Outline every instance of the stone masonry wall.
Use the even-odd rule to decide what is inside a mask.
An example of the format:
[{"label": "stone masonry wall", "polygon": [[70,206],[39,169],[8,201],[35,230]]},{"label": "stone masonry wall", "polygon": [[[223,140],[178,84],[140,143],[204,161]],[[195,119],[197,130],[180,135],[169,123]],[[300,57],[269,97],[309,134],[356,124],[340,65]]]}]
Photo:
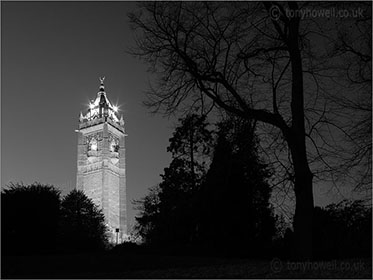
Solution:
[{"label": "stone masonry wall", "polygon": [[[83,190],[88,197],[98,206],[102,209],[105,216],[106,221],[112,232],[111,240],[115,242],[116,236],[115,229],[120,228],[119,241],[123,239],[127,233],[126,188],[125,165],[125,150],[124,133],[111,126],[107,123],[102,123],[101,120],[93,125],[85,124],[81,128],[80,132],[78,136],[77,177],[77,189]],[[119,139],[119,160],[116,166],[110,161],[110,152],[109,133],[116,135]],[[87,143],[84,139],[98,133],[102,136],[99,137],[97,157],[87,157]]]}]

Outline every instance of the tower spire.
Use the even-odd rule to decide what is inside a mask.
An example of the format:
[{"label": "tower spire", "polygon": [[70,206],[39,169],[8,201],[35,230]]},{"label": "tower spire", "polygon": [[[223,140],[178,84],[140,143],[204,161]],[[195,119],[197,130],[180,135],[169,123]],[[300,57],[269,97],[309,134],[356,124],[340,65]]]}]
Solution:
[{"label": "tower spire", "polygon": [[120,124],[120,122],[118,112],[118,107],[117,105],[113,105],[107,97],[105,92],[104,83],[105,77],[98,77],[100,82],[100,86],[96,98],[89,103],[89,110],[88,110],[86,115],[83,115],[83,119],[92,120],[96,118],[108,117],[111,120],[115,122],[113,123]]}]

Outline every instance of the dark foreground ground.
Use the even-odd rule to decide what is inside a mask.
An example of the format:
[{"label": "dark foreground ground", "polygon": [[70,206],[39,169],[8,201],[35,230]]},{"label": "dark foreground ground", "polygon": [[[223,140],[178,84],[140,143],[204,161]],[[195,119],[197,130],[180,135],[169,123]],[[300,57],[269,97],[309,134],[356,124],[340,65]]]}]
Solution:
[{"label": "dark foreground ground", "polygon": [[91,254],[75,255],[29,256],[2,256],[1,278],[99,278],[217,278],[340,278],[361,278],[372,279],[372,268],[371,259],[356,259],[310,262],[293,262],[277,259],[267,260],[233,259],[202,257],[163,256],[151,255],[117,255],[107,254],[103,255]]}]

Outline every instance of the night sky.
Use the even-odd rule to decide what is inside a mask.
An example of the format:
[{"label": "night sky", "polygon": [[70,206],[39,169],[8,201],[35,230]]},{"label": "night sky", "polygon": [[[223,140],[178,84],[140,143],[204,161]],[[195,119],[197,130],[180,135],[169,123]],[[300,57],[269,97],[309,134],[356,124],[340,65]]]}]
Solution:
[{"label": "night sky", "polygon": [[77,129],[79,113],[88,109],[88,101],[95,98],[99,89],[99,76],[105,76],[105,90],[110,101],[114,104],[118,104],[126,124],[127,190],[129,218],[133,220],[134,211],[130,202],[145,195],[148,187],[154,185],[160,181],[159,175],[169,163],[170,155],[165,151],[176,121],[163,118],[159,115],[151,115],[149,110],[142,105],[150,76],[146,72],[146,66],[125,52],[133,44],[133,36],[128,24],[127,13],[137,6],[131,2],[2,2],[2,115],[2,171],[1,182],[2,188],[11,181],[28,184],[35,181],[51,184],[62,190],[62,195],[73,189],[76,183],[76,167],[77,135],[73,130]]},{"label": "night sky", "polygon": [[[87,110],[89,100],[96,98],[99,87],[99,76],[105,76],[105,89],[108,97],[113,104],[118,104],[126,124],[127,140],[126,144],[127,184],[127,193],[129,217],[131,225],[135,212],[130,202],[145,195],[148,188],[160,182],[160,175],[170,162],[170,155],[165,151],[176,123],[174,119],[166,119],[159,115],[151,115],[149,110],[142,105],[149,82],[153,77],[146,72],[147,67],[137,59],[125,52],[129,47],[134,46],[134,38],[129,26],[127,13],[136,8],[135,2],[1,2],[2,49],[1,100],[1,128],[2,162],[1,187],[6,186],[10,182],[21,182],[28,184],[37,181],[46,184],[51,184],[60,189],[63,195],[73,189],[76,183],[76,168],[77,136],[74,131],[78,126],[79,112]],[[315,190],[315,203],[321,205],[336,198],[328,189],[318,186]]]}]

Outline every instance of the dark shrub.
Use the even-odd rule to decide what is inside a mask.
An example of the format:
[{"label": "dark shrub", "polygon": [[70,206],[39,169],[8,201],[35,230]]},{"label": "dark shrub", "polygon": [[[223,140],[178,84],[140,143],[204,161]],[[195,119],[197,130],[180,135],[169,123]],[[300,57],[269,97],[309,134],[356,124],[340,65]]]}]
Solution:
[{"label": "dark shrub", "polygon": [[35,183],[29,186],[25,186],[19,183],[15,184],[11,183],[7,188],[2,190],[1,194],[2,236],[2,254],[37,254],[54,252],[56,249],[56,241],[58,226],[60,198],[60,192],[52,186]]},{"label": "dark shrub", "polygon": [[336,258],[365,257],[371,257],[372,247],[372,208],[364,206],[363,202],[359,200],[353,201],[344,200],[337,204],[333,204],[329,205],[325,208],[315,207],[314,214],[313,244],[314,250],[314,256],[317,258]]},{"label": "dark shrub", "polygon": [[105,224],[105,219],[101,210],[85,195],[83,191],[77,190],[73,190],[65,197],[61,203],[61,214],[59,228],[59,249],[66,252],[84,252],[101,250],[105,248],[107,244],[107,230]]}]

